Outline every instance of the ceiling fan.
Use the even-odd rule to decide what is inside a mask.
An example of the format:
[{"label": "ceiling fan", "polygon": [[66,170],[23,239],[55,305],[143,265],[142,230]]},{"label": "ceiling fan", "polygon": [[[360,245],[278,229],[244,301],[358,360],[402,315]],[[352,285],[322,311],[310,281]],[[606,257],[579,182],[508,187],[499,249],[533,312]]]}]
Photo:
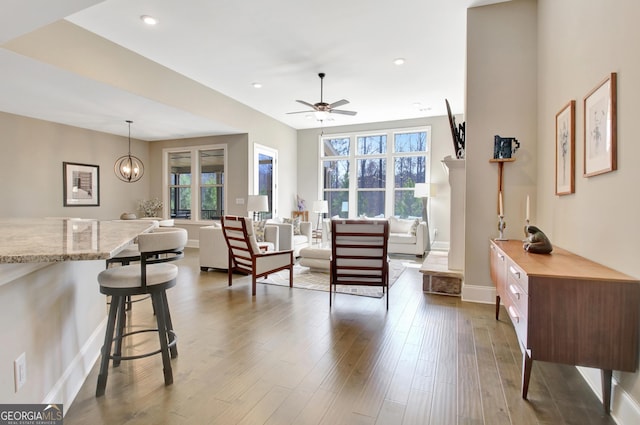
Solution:
[{"label": "ceiling fan", "polygon": [[302,104],[311,108],[312,110],[289,112],[288,114],[310,113],[310,112],[315,114],[318,120],[323,120],[327,118],[330,113],[355,116],[358,112],[345,110],[333,109],[347,104],[350,102],[344,99],[329,104],[323,101],[323,80],[325,76],[325,73],[320,73],[318,74],[321,84],[321,91],[320,102],[314,104],[301,100],[296,100],[297,102]]}]

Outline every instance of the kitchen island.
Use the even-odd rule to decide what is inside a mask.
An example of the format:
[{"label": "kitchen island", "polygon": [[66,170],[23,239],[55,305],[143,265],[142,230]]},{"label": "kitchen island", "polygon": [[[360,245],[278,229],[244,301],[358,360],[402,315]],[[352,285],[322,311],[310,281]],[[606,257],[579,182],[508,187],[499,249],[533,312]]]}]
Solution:
[{"label": "kitchen island", "polygon": [[[106,322],[106,298],[98,292],[97,274],[105,267],[105,260],[124,249],[137,235],[153,228],[155,223],[148,221],[107,221],[53,218],[44,219],[26,218],[0,218],[0,321],[3,325],[0,331],[3,348],[0,352],[0,403],[61,403],[69,406],[99,355]],[[17,389],[14,384],[13,363],[22,353],[26,354],[27,378],[23,386]]]}]

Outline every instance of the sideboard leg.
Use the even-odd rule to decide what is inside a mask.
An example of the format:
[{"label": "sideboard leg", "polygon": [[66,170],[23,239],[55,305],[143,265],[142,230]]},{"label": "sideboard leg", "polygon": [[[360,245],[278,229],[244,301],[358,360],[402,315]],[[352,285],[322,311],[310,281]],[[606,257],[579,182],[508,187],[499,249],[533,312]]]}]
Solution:
[{"label": "sideboard leg", "polygon": [[606,370],[602,369],[601,372],[602,385],[603,405],[605,413],[609,414],[610,412],[611,390],[612,384],[612,370]]},{"label": "sideboard leg", "polygon": [[527,396],[531,373],[533,361],[531,357],[529,356],[527,351],[525,350],[523,354],[523,359],[522,382],[522,398],[527,400]]},{"label": "sideboard leg", "polygon": [[495,316],[496,320],[499,320],[500,301],[500,296],[498,295],[496,295],[496,299]]}]

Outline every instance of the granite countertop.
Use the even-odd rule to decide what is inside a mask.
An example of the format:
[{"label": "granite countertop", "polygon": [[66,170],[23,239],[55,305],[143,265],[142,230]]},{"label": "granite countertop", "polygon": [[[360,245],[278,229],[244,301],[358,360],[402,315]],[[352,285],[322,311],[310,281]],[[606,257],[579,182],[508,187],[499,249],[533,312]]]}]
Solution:
[{"label": "granite countertop", "polygon": [[139,234],[147,231],[155,227],[153,222],[146,223],[142,221],[103,221],[84,219],[43,218],[0,218],[0,263],[34,263],[106,259],[116,254],[129,244]]}]

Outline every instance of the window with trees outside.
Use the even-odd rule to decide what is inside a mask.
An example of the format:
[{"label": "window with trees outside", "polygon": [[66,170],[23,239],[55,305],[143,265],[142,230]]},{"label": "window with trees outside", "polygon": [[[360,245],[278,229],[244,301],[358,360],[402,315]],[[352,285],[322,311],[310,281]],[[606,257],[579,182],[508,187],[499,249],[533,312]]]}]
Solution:
[{"label": "window with trees outside", "polygon": [[330,216],[339,216],[343,218],[360,216],[373,217],[387,217],[393,215],[401,218],[422,217],[422,199],[413,197],[415,183],[429,182],[429,171],[430,126],[416,129],[389,130],[367,133],[358,133],[338,135],[329,135],[321,137],[321,183],[323,199],[328,200]]},{"label": "window with trees outside", "polygon": [[197,221],[218,220],[224,214],[225,202],[225,191],[226,146],[221,145],[187,148],[165,149],[164,153],[167,187],[163,198],[165,205],[168,205],[170,217],[175,219]]}]

